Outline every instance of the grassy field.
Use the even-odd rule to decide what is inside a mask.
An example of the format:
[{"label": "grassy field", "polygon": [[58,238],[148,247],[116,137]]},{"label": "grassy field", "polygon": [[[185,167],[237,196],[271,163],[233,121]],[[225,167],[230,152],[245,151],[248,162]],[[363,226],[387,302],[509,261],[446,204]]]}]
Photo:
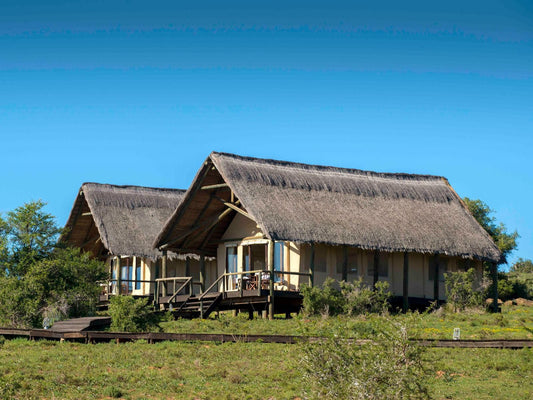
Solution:
[{"label": "grassy field", "polygon": [[[287,320],[282,318],[271,321],[259,319],[248,320],[248,313],[233,317],[229,314],[223,314],[217,319],[200,320],[181,320],[162,323],[161,325],[166,332],[228,333],[259,334],[312,335],[320,336],[334,329],[346,331],[349,336],[358,337],[364,337],[370,334],[370,327],[372,320],[380,316],[340,317],[336,318],[306,317],[300,316]],[[442,310],[432,313],[425,314],[418,318],[419,329],[413,334],[420,338],[441,339],[452,339],[454,328],[461,328],[461,339],[533,339],[533,307],[515,306],[503,306],[501,314],[486,313],[480,310],[470,310],[460,313],[446,312]],[[391,318],[401,321],[411,317],[399,313]]]},{"label": "grassy field", "polygon": [[[155,344],[139,343],[86,345],[82,344],[39,341],[14,340],[5,342],[0,349],[0,398],[11,399],[93,399],[114,398],[137,399],[291,399],[302,398],[306,395],[300,369],[301,345],[290,345],[251,343],[202,344],[167,342]],[[432,367],[426,376],[434,399],[530,399],[533,392],[533,353],[531,349],[517,350],[461,349],[430,349],[425,355],[425,364]]]},{"label": "grassy field", "polygon": [[[117,344],[109,343],[88,345],[76,343],[44,341],[31,342],[23,339],[2,341],[0,337],[0,399],[96,399],[113,398],[136,399],[295,399],[307,397],[302,375],[303,344],[292,345],[255,343],[227,343],[223,344],[167,342],[152,344],[142,342]],[[514,350],[492,349],[441,349],[431,348],[424,355],[427,381],[433,399],[533,399],[533,349]],[[163,323],[165,330],[178,332],[272,333],[317,335],[341,330],[346,336],[363,337],[371,335],[375,317],[341,318],[304,318],[248,321],[243,314],[235,318],[228,315],[222,315],[219,320],[175,321]],[[460,327],[464,338],[532,338],[533,322],[533,307],[515,307],[504,308],[502,315],[486,314],[474,311],[458,314],[438,312],[417,317],[419,325],[412,333],[419,337],[450,338],[454,327]],[[391,318],[397,322],[412,316],[397,315]]]}]

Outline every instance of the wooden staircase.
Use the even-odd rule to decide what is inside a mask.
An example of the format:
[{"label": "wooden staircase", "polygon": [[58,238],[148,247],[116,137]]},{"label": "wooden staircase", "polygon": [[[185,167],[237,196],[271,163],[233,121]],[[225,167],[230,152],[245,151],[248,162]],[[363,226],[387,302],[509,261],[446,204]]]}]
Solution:
[{"label": "wooden staircase", "polygon": [[165,298],[161,298],[159,302],[161,308],[170,311],[175,317],[184,318],[208,318],[210,314],[216,307],[222,297],[222,293],[218,292],[212,292],[204,295],[202,299],[194,295],[186,296],[177,296],[170,302],[165,302]]}]

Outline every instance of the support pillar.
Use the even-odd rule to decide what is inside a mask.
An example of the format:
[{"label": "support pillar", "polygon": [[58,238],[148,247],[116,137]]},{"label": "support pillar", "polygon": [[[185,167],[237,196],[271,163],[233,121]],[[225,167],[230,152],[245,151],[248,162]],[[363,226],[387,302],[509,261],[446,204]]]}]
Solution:
[{"label": "support pillar", "polygon": [[498,268],[496,263],[491,263],[490,266],[490,270],[492,281],[491,294],[492,299],[491,310],[494,312],[499,312],[500,310],[499,306],[498,305]]},{"label": "support pillar", "polygon": [[433,258],[433,262],[434,274],[434,298],[437,302],[438,305],[439,295],[439,258],[438,254],[435,254]]},{"label": "support pillar", "polygon": [[[190,277],[190,257],[186,257],[185,266],[185,275],[186,277]],[[190,295],[192,294],[191,289],[191,287],[190,287],[186,289],[186,293]]]},{"label": "support pillar", "polygon": [[[167,276],[167,251],[165,250],[164,249],[163,254],[161,261],[161,278],[166,278]],[[167,294],[166,281],[162,283],[161,294],[164,298]]]},{"label": "support pillar", "polygon": [[315,250],[314,243],[312,243],[311,246],[310,265],[309,270],[310,274],[309,283],[310,287],[313,287],[314,285],[314,280],[315,260]]},{"label": "support pillar", "polygon": [[348,276],[348,250],[347,246],[343,246],[343,255],[342,274],[342,280],[346,282],[348,279],[347,274]]},{"label": "support pillar", "polygon": [[408,298],[409,294],[408,292],[409,284],[408,271],[409,273],[409,256],[408,252],[404,252],[403,265],[403,304],[402,309],[405,314],[408,311],[409,307],[409,302]]},{"label": "support pillar", "polygon": [[269,293],[270,291],[269,300],[269,319],[273,321],[274,315],[274,242],[270,240],[268,243],[268,268],[270,272],[270,278]]},{"label": "support pillar", "polygon": [[205,255],[202,253],[200,256],[200,281],[202,294],[205,290],[205,280],[206,276],[205,263]]},{"label": "support pillar", "polygon": [[121,293],[122,279],[121,272],[121,260],[120,256],[117,256],[116,260],[117,276],[117,295],[120,295]]},{"label": "support pillar", "polygon": [[375,290],[375,287],[379,279],[379,250],[375,250],[374,254],[373,265],[374,266],[373,273],[373,287]]}]

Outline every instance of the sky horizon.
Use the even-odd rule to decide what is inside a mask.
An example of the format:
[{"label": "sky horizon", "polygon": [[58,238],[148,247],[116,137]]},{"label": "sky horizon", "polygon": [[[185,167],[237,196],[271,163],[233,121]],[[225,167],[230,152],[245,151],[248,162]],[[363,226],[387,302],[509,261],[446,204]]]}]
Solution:
[{"label": "sky horizon", "polygon": [[446,177],[460,196],[483,200],[494,210],[496,219],[520,234],[518,249],[508,259],[533,258],[533,215],[529,201],[533,196],[533,169],[530,165],[533,136],[533,4],[526,1],[452,1],[437,5],[419,1],[393,2],[327,1],[214,2],[161,1],[149,6],[143,1],[80,1],[18,2],[8,0],[0,4],[0,135],[4,167],[0,173],[0,213],[4,214],[28,201],[40,199],[48,203],[46,211],[56,216],[60,226],[65,224],[77,193],[83,181],[186,189],[211,150],[257,157],[377,171],[439,175]]}]

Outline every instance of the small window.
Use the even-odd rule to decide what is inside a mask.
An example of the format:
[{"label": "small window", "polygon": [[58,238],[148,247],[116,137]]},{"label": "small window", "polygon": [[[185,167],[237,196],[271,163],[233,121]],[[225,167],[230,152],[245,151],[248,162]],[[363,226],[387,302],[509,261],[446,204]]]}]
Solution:
[{"label": "small window", "polygon": [[227,257],[226,264],[226,272],[229,273],[233,273],[237,272],[237,248],[236,246],[226,247],[226,253]]},{"label": "small window", "polygon": [[[439,282],[444,282],[444,275],[447,271],[447,260],[439,258],[437,262],[438,262],[438,268]],[[434,281],[435,277],[435,260],[432,256],[429,263],[428,280],[430,281]]]},{"label": "small window", "polygon": [[[277,271],[283,272],[284,270],[284,242],[274,242],[274,261],[273,259],[274,265],[274,270]],[[275,282],[279,282],[283,279],[282,278],[280,274],[275,274],[274,276],[274,280]]]},{"label": "small window", "polygon": [[[378,271],[378,276],[382,278],[388,278],[388,266],[389,254],[387,253],[379,252]],[[369,277],[373,277],[374,273],[374,255],[369,253],[368,256],[368,266],[367,273]]]}]

